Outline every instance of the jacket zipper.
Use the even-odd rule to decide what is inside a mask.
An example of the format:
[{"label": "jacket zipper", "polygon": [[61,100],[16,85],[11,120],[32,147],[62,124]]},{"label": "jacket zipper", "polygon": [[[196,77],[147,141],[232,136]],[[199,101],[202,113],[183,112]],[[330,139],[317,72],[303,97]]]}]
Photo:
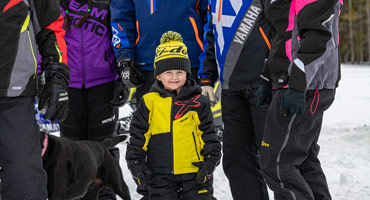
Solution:
[{"label": "jacket zipper", "polygon": [[199,161],[200,159],[200,158],[197,147],[197,142],[196,141],[194,132],[192,132],[194,142],[195,146],[195,150],[198,158]]},{"label": "jacket zipper", "polygon": [[171,111],[171,122],[170,127],[171,125],[170,129],[171,135],[171,139],[170,143],[172,148],[172,169],[171,174],[174,174],[174,147],[173,142],[174,144],[173,136],[174,132],[173,134],[173,123],[174,115],[173,117],[174,113],[173,115],[174,105],[174,99],[172,96]]},{"label": "jacket zipper", "polygon": [[81,27],[81,44],[82,60],[82,74],[83,76],[82,79],[83,77],[82,82],[82,87],[83,85],[86,89],[85,82],[85,61],[84,50],[83,45],[84,47],[83,40],[83,30]]},{"label": "jacket zipper", "polygon": [[35,79],[37,72],[37,59],[34,52],[31,39],[30,36],[30,32],[28,27],[27,30],[27,35],[29,40],[31,52],[34,60],[35,62],[35,71],[33,77],[33,79]]}]

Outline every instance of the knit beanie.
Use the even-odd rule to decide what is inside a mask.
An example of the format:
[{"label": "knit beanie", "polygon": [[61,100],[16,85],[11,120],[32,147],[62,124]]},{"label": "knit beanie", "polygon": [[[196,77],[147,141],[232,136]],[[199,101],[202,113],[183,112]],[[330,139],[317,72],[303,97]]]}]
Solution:
[{"label": "knit beanie", "polygon": [[154,64],[154,75],[155,77],[165,71],[170,70],[182,70],[187,72],[187,77],[190,77],[191,73],[190,66],[190,61],[188,57],[186,45],[183,43],[183,39],[179,33],[172,31],[168,31],[163,34],[160,41],[160,45],[156,49]]}]

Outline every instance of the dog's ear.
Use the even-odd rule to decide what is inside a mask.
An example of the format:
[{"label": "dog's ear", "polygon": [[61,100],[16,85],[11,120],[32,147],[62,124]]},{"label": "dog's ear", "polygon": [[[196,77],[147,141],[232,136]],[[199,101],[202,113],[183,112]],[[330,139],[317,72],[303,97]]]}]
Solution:
[{"label": "dog's ear", "polygon": [[126,140],[127,136],[128,135],[118,135],[120,136],[111,137],[113,138],[108,138],[102,141],[102,142],[105,146],[109,148],[109,147],[113,147],[120,143],[121,142],[125,140]]}]

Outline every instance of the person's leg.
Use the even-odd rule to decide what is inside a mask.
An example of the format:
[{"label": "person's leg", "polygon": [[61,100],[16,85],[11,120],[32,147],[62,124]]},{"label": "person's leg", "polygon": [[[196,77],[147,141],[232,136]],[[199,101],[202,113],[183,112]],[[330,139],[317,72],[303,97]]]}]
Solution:
[{"label": "person's leg", "polygon": [[[317,144],[319,137],[321,129],[321,123],[318,123],[314,140],[310,147],[307,158],[299,167],[300,172],[310,186],[314,195],[315,199],[331,199],[330,193],[328,189],[327,181],[321,166],[318,156],[320,148],[318,144]],[[328,109],[331,105],[334,99],[335,94],[335,90],[321,90],[319,92],[320,98],[323,103],[319,102],[318,107],[319,110],[315,112],[323,112]],[[321,121],[323,119],[317,119]]]},{"label": "person's leg", "polygon": [[[268,115],[266,122],[261,154],[261,165],[265,179],[269,186],[279,198],[283,196],[287,199],[315,199],[312,188],[301,172],[300,167],[307,160],[311,146],[316,140],[317,133],[321,126],[323,111],[329,107],[333,99],[329,98],[325,95],[320,95],[320,102],[315,113],[310,113],[310,107],[314,99],[312,92],[307,92],[306,97],[306,110],[304,114],[300,115],[292,115],[284,116],[280,114],[280,108],[281,100],[284,90],[277,90],[271,103]],[[323,180],[317,180],[318,177],[314,177],[315,181],[321,182]]]},{"label": "person's leg", "polygon": [[327,182],[319,160],[317,156],[318,156],[319,150],[319,146],[317,143],[319,137],[318,133],[315,139],[310,148],[308,156],[306,160],[299,167],[301,173],[304,178],[307,182],[309,184],[314,196],[314,199],[331,199],[330,192],[329,193]]},{"label": "person's leg", "polygon": [[246,200],[251,199],[255,200],[264,199],[264,182],[261,176],[258,161],[258,154],[254,134],[254,126],[249,103],[242,92],[232,92],[227,90],[223,90],[221,99],[222,109],[222,116],[224,124],[223,145],[223,169],[229,181],[233,199],[238,200]]},{"label": "person's leg", "polygon": [[180,199],[183,200],[216,200],[216,199],[213,195],[213,187],[212,182],[214,181],[207,181],[207,182],[203,184],[199,184],[195,182],[196,173],[188,173],[190,174],[186,174],[176,175],[176,179],[179,183],[181,186],[180,195]]},{"label": "person's leg", "polygon": [[179,200],[180,198],[178,192],[180,188],[180,187],[175,181],[175,176],[177,175],[167,174],[156,174],[154,173],[147,176],[149,195],[149,199],[152,200]]},{"label": "person's leg", "polygon": [[[107,83],[90,88],[87,89],[87,98],[86,102],[87,110],[87,135],[89,140],[101,141],[107,138],[112,137],[115,129],[118,118],[118,109],[111,106],[110,103],[113,97],[114,91],[114,82]],[[116,196],[112,190],[108,187],[104,187],[99,191],[98,198],[100,200],[115,200]],[[112,155],[119,161],[119,148],[112,148],[111,151]]]},{"label": "person's leg", "polygon": [[259,163],[260,156],[261,146],[264,130],[265,122],[268,110],[268,106],[257,108],[255,104],[256,103],[256,99],[255,95],[256,89],[249,88],[248,90],[247,88],[245,95],[248,100],[250,106],[252,119],[253,119],[254,131],[254,144],[256,148],[255,152],[257,155],[258,162],[257,163],[258,177],[259,181],[257,187],[260,191],[261,192],[259,198],[264,200],[268,200],[269,198],[268,192],[266,184],[262,175],[262,172]]},{"label": "person's leg", "polygon": [[87,138],[86,125],[86,88],[78,89],[72,88],[68,88],[69,106],[67,118],[62,122],[59,123],[60,129],[60,135],[61,137],[65,137],[74,140],[86,140]]},{"label": "person's leg", "polygon": [[0,137],[0,163],[1,169],[0,176],[2,187],[2,199],[9,200],[16,200],[20,199],[25,200],[47,200],[47,176],[42,164],[40,138],[39,127],[36,123],[34,105],[34,97],[15,97],[13,98],[0,98],[0,128],[1,132]]},{"label": "person's leg", "polygon": [[118,109],[111,106],[110,103],[113,97],[114,91],[114,82],[107,83],[87,89],[87,103],[86,101],[87,109],[87,131],[88,139],[91,140],[101,141],[105,139],[113,136],[118,118]]}]

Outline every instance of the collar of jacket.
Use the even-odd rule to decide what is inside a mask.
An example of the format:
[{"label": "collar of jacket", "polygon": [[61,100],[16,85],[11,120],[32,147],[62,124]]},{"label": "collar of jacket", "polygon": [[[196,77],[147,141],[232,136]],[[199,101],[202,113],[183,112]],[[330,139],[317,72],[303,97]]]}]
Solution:
[{"label": "collar of jacket", "polygon": [[171,91],[164,89],[164,87],[162,83],[160,81],[156,80],[150,90],[150,92],[157,92],[159,93],[161,97],[165,98],[166,97],[172,97],[173,99],[180,100],[184,99],[184,100],[199,94],[201,94],[201,89],[193,79],[188,79],[185,83],[185,84],[180,91],[180,92],[178,95],[176,91]]}]

